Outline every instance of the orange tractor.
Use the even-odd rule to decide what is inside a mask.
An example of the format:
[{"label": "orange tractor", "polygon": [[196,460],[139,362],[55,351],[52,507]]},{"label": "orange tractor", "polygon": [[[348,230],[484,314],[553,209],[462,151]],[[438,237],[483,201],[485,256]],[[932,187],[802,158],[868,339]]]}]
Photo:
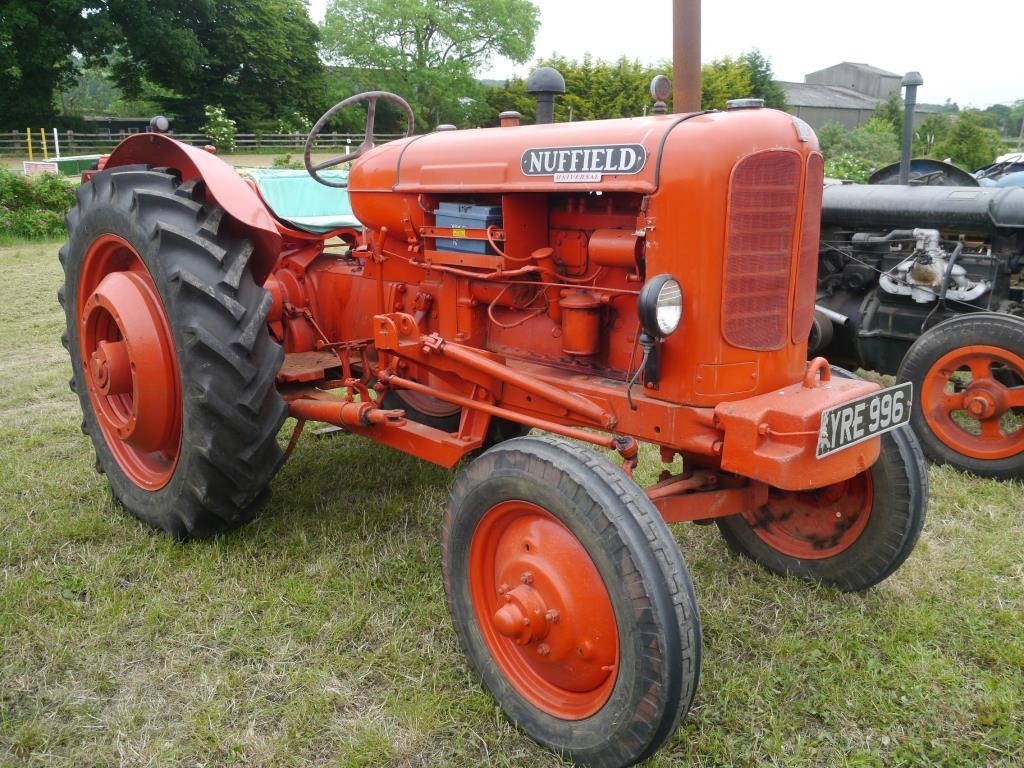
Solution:
[{"label": "orange tractor", "polygon": [[[445,510],[441,534],[444,585],[455,629],[473,668],[508,716],[536,740],[589,765],[626,765],[651,755],[672,736],[695,696],[701,659],[700,617],[686,565],[666,522],[716,522],[729,547],[774,571],[861,591],[889,576],[911,552],[923,523],[927,497],[925,466],[908,422],[913,394],[909,384],[884,390],[806,355],[815,302],[823,164],[812,130],[789,114],[757,108],[579,123],[442,131],[372,146],[373,117],[379,100],[409,106],[395,95],[375,91],[343,101],[319,121],[306,148],[309,171],[328,185],[345,185],[358,225],[340,220],[310,232],[270,208],[265,195],[214,156],[155,133],[130,137],[80,189],[64,248],[66,337],[86,429],[117,500],[136,517],[181,539],[222,531],[254,517],[286,455],[277,437],[285,420],[324,422],[450,468],[465,459]],[[357,100],[369,101],[366,140],[354,153],[310,166],[308,149],[333,114]],[[632,479],[640,457],[674,467],[645,489]],[[348,176],[324,169],[352,160]]]}]

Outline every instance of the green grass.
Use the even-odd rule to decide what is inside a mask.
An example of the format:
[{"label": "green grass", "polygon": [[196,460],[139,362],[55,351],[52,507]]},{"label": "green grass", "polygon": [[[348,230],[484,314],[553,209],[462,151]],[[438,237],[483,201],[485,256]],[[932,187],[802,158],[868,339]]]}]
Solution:
[{"label": "green grass", "polygon": [[[79,426],[79,406],[66,385],[71,369],[58,340],[65,321],[54,297],[61,277],[54,244],[0,247],[0,737],[1,766],[369,766],[563,766],[562,760],[531,743],[504,719],[467,669],[443,604],[437,536],[451,473],[357,438],[303,436],[295,454],[273,483],[274,497],[258,522],[223,538],[182,545],[155,534],[116,508]],[[677,537],[692,571],[702,612],[705,648],[702,680],[695,705],[677,735],[650,764],[708,766],[1010,766],[1024,763],[1024,522],[1020,484],[977,480],[944,468],[931,469],[931,509],[921,542],[904,567],[881,586],[858,596],[770,576],[746,561],[729,556],[714,527],[676,526]]]}]

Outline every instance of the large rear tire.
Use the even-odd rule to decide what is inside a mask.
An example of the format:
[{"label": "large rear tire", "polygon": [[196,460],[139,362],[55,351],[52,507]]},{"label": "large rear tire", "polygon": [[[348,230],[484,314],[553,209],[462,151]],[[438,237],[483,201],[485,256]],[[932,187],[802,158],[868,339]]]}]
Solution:
[{"label": "large rear tire", "polygon": [[[917,542],[925,520],[928,497],[927,465],[914,433],[906,425],[881,436],[880,458],[868,469],[847,480],[822,488],[799,492],[770,489],[768,503],[757,509],[718,520],[717,525],[730,550],[748,557],[772,572],[829,584],[850,592],[867,589],[888,577],[905,561]],[[849,372],[833,366],[833,375],[845,378],[856,378]]]},{"label": "large rear tire", "polygon": [[284,458],[275,436],[286,415],[286,407],[275,388],[275,378],[284,354],[265,329],[271,295],[254,282],[246,266],[254,248],[250,242],[231,233],[221,208],[206,201],[202,181],[180,182],[175,174],[142,166],[123,166],[99,173],[79,189],[77,206],[68,214],[69,241],[59,250],[66,277],[58,296],[66,312],[67,330],[62,339],[72,359],[72,388],[78,395],[84,415],[83,430],[93,439],[98,469],[107,475],[115,498],[135,517],[180,539],[217,533],[251,520],[267,498],[267,485]]},{"label": "large rear tire", "polygon": [[1001,313],[975,313],[951,318],[926,331],[909,349],[899,368],[897,380],[913,382],[915,393],[911,414],[911,423],[929,460],[983,476],[1003,479],[1024,477],[1024,319]]},{"label": "large rear tire", "polygon": [[556,438],[530,437],[510,440],[480,455],[460,476],[452,492],[442,527],[442,557],[446,594],[455,629],[472,666],[506,714],[533,739],[586,765],[624,767],[652,755],[674,733],[693,700],[699,677],[701,638],[698,611],[686,565],[668,528],[639,488],[608,460],[580,446]]}]

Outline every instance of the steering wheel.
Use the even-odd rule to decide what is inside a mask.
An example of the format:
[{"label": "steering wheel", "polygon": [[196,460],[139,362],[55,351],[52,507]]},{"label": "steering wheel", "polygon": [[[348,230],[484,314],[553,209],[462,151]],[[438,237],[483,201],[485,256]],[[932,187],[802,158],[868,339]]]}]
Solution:
[{"label": "steering wheel", "polygon": [[[414,129],[414,117],[412,109],[406,101],[394,93],[382,91],[372,91],[354,95],[338,103],[324,114],[313,127],[305,143],[303,158],[305,168],[316,181],[330,187],[346,187],[345,183],[333,182],[321,177],[318,172],[355,159],[374,147],[373,134],[377,101],[381,100],[393,102],[405,111],[407,119],[406,137],[412,134]],[[355,151],[325,161],[314,165],[311,159],[312,148],[316,139],[330,120],[343,109],[353,104],[361,102],[368,102],[365,138]]]}]

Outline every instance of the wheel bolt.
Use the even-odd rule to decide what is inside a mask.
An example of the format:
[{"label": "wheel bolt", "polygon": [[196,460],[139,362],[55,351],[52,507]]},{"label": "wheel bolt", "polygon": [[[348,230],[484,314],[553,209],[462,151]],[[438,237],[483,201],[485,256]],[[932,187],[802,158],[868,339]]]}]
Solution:
[{"label": "wheel bolt", "polygon": [[520,579],[521,583],[528,585],[533,584],[533,573],[527,571],[522,574]]},{"label": "wheel bolt", "polygon": [[556,623],[560,620],[560,615],[558,611],[554,609],[549,609],[545,614],[545,619],[550,623]]},{"label": "wheel bolt", "polygon": [[541,656],[548,656],[551,650],[549,645],[545,643],[542,643],[537,646],[537,653]]}]

